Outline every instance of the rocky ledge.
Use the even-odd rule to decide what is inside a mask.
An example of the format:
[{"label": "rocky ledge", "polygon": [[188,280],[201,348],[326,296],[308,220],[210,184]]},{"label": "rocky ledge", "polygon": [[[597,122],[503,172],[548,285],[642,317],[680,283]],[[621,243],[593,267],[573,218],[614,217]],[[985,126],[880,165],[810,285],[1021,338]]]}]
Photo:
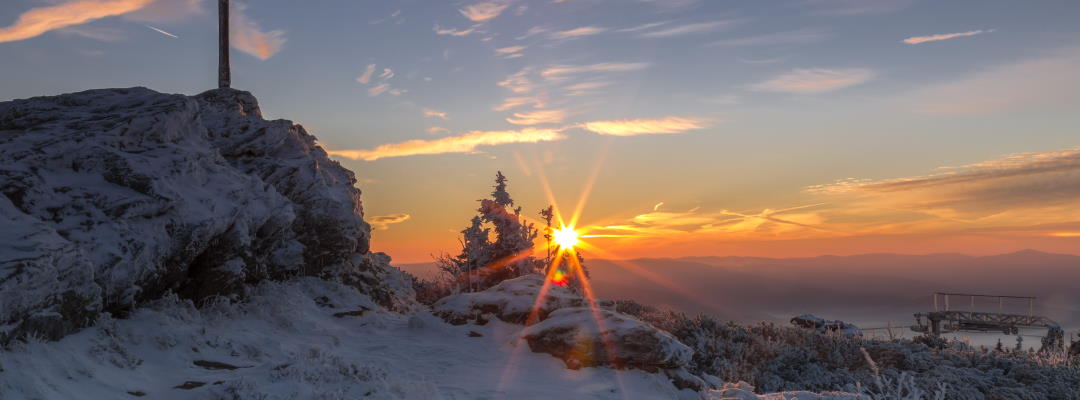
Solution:
[{"label": "rocky ledge", "polygon": [[0,344],[28,334],[54,340],[93,322],[102,311],[121,316],[137,304],[172,292],[199,302],[215,296],[242,296],[248,283],[299,276],[317,276],[349,283],[388,308],[410,307],[411,290],[400,272],[390,266],[387,255],[370,252],[370,227],[365,221],[354,174],[333,161],[302,127],[285,120],[264,120],[255,98],[250,93],[228,89],[211,90],[196,96],[165,94],[142,88],[96,90],[0,103]]}]

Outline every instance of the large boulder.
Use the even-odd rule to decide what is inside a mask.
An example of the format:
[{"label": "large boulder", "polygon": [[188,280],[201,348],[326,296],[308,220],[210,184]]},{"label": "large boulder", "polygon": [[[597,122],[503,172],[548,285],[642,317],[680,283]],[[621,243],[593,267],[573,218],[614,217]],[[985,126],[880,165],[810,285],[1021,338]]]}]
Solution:
[{"label": "large boulder", "polygon": [[410,295],[399,271],[389,266],[387,256],[369,251],[370,228],[365,221],[354,174],[331,159],[300,126],[284,120],[264,121],[255,98],[246,92],[227,89],[213,90],[194,97],[158,93],[144,88],[98,90],[0,103],[0,304],[0,344],[28,333],[54,339],[90,323],[104,310],[121,316],[134,305],[172,291],[194,300],[242,293],[245,284],[306,274],[338,279],[353,284],[387,306],[407,306]]},{"label": "large boulder", "polygon": [[[481,292],[465,293],[448,296],[436,302],[433,306],[434,313],[450,323],[457,325],[474,322],[483,322],[488,314],[505,322],[523,324],[532,316],[537,321],[544,319],[552,312],[560,308],[585,306],[588,302],[577,293],[565,287],[554,285],[549,286],[541,301],[537,303],[545,282],[544,275],[530,274],[502,282]],[[535,315],[532,314],[535,306]]]},{"label": "large boulder", "polygon": [[560,309],[553,312],[543,321],[525,328],[521,334],[533,352],[547,353],[564,360],[569,368],[606,365],[618,369],[634,368],[652,372],[663,370],[675,370],[688,366],[693,356],[693,351],[670,334],[625,314],[601,308],[574,307]]}]

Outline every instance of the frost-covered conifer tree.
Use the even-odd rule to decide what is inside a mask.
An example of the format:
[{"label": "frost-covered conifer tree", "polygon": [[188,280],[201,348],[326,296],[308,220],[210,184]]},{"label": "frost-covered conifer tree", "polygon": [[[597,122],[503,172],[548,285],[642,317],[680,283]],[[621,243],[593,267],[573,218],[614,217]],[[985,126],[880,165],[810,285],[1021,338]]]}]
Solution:
[{"label": "frost-covered conifer tree", "polygon": [[[477,215],[471,221],[471,225],[462,231],[462,252],[456,256],[443,256],[436,260],[439,267],[451,277],[457,290],[472,291],[482,290],[504,280],[535,272],[543,262],[533,256],[534,241],[538,235],[538,231],[533,224],[525,222],[521,216],[521,207],[513,208],[514,202],[507,190],[508,179],[499,171],[496,176],[494,190],[491,194],[491,198],[481,200]],[[489,237],[492,230],[495,234],[494,241]]]}]

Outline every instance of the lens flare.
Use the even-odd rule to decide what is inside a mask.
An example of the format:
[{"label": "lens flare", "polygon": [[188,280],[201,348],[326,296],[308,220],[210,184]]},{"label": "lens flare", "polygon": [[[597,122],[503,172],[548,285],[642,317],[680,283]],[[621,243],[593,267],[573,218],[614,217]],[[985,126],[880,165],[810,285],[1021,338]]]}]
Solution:
[{"label": "lens flare", "polygon": [[552,234],[552,238],[554,242],[562,248],[567,249],[571,249],[579,243],[579,233],[571,226],[553,230]]}]

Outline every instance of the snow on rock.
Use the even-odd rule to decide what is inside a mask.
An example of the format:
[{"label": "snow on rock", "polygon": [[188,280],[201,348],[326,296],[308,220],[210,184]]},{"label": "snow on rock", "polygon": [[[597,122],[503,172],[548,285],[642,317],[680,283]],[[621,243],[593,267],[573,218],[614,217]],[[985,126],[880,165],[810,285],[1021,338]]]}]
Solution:
[{"label": "snow on rock", "polygon": [[353,173],[331,160],[302,127],[283,120],[264,121],[253,95],[230,89],[213,90],[194,97],[164,94],[143,88],[96,90],[0,103],[0,280],[0,344],[31,333],[55,340],[91,322],[102,310],[123,315],[137,303],[157,298],[171,290],[186,298],[201,300],[217,295],[242,294],[244,284],[301,275],[337,278],[361,288],[384,306],[407,307],[411,292],[399,271],[390,267],[386,255],[369,252],[370,227],[365,223]]},{"label": "snow on rock", "polygon": [[667,333],[627,315],[609,310],[584,307],[573,307],[555,310],[544,320],[523,330],[521,335],[528,343],[532,351],[550,354],[565,361],[568,367],[574,369],[586,366],[606,365],[615,368],[635,368],[652,372],[682,368],[688,366],[693,354],[692,350]]},{"label": "snow on rock", "polygon": [[[502,282],[481,292],[465,293],[448,296],[436,302],[433,306],[433,311],[449,323],[459,325],[475,321],[484,321],[484,316],[490,314],[503,321],[511,323],[525,323],[529,316],[543,287],[545,279],[542,275],[530,274]],[[586,301],[579,295],[563,286],[551,285],[537,309],[537,320],[541,320],[557,309],[569,307],[580,307],[586,305]]]},{"label": "snow on rock", "polygon": [[792,325],[803,328],[811,329],[815,329],[823,334],[831,332],[837,332],[845,336],[862,336],[862,331],[855,325],[838,320],[827,320],[811,314],[802,314],[791,319]]}]

